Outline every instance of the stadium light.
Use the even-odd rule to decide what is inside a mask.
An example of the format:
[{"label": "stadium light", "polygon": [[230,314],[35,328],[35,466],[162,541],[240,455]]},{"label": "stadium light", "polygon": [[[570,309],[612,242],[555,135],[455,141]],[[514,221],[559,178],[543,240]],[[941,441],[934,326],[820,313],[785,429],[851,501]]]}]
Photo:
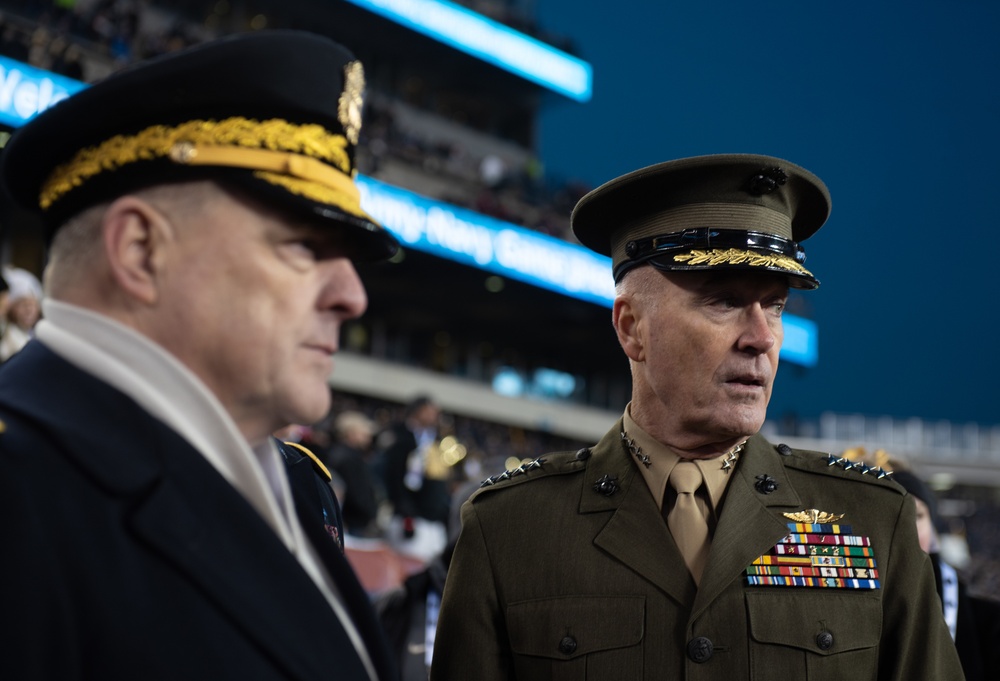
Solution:
[{"label": "stadium light", "polygon": [[443,0],[348,0],[349,2],[445,44],[580,102],[588,102],[592,94],[592,68],[590,64],[542,42],[470,10]]}]

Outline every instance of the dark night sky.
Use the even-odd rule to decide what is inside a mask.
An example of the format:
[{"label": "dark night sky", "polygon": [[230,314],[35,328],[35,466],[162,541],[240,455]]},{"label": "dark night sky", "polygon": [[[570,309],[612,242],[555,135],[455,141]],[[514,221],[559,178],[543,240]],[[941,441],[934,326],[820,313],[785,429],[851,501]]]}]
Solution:
[{"label": "dark night sky", "polygon": [[833,212],[826,226],[805,244],[809,266],[823,286],[804,298],[820,328],[820,364],[807,372],[782,369],[772,403],[772,416],[794,411],[807,418],[828,411],[1000,424],[1000,380],[997,263],[1000,246],[996,201],[1000,195],[1000,5],[984,1],[858,3],[684,2],[625,0],[609,3],[537,0],[540,26],[574,41],[578,54],[594,66],[594,99],[583,105],[552,96],[543,114],[538,143],[548,172],[596,185],[628,171],[668,159],[707,153],[747,152],[774,155],[800,164],[823,178],[833,195]]}]

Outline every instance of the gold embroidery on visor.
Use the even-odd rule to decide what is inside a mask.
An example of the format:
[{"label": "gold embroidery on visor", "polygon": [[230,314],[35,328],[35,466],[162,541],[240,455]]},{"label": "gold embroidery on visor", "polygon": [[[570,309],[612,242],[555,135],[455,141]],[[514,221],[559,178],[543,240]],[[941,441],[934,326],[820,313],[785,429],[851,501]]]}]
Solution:
[{"label": "gold embroidery on visor", "polygon": [[784,255],[766,254],[744,250],[731,248],[724,250],[720,249],[704,250],[693,250],[689,253],[676,255],[673,258],[675,262],[691,265],[705,265],[709,266],[739,264],[760,267],[780,268],[812,276],[811,272],[807,270],[793,258]]},{"label": "gold embroidery on visor", "polygon": [[[297,125],[281,119],[259,121],[238,116],[219,121],[193,120],[173,127],[160,125],[151,126],[133,135],[117,135],[97,145],[80,150],[70,161],[57,167],[42,186],[38,202],[42,209],[47,209],[57,200],[89,179],[103,172],[116,170],[131,163],[170,156],[179,145],[188,149],[217,146],[251,150],[267,150],[297,154],[327,162],[349,176],[351,168],[347,139],[342,135],[334,134],[318,124]],[[184,162],[178,156],[175,161]]]}]

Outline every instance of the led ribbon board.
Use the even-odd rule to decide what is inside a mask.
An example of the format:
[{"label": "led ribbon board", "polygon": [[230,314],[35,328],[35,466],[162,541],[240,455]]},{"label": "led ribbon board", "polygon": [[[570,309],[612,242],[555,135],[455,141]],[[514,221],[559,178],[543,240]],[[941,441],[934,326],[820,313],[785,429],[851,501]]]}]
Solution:
[{"label": "led ribbon board", "polygon": [[84,88],[85,84],[75,80],[39,69],[5,57],[0,56],[0,123],[15,127],[20,126],[42,110]]},{"label": "led ribbon board", "polygon": [[542,42],[465,8],[442,0],[347,0],[354,4],[438,41],[580,102],[588,102],[592,93],[592,68],[590,64]]},{"label": "led ribbon board", "polygon": [[359,175],[356,179],[360,192],[362,208],[385,226],[404,244],[430,254],[593,303],[610,306],[614,296],[610,259],[564,241],[468,210],[426,198],[412,192]]}]

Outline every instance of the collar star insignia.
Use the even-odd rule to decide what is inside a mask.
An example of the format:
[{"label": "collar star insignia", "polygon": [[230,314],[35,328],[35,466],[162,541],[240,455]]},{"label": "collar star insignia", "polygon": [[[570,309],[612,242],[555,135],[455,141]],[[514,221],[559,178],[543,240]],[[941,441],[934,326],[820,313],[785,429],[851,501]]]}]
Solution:
[{"label": "collar star insignia", "polygon": [[651,465],[651,461],[649,456],[642,452],[641,448],[635,444],[634,440],[627,436],[623,429],[620,434],[622,440],[625,445],[634,456],[648,469]]},{"label": "collar star insignia", "polygon": [[727,473],[733,469],[733,465],[737,462],[745,446],[746,441],[744,441],[735,446],[728,452],[726,454],[722,464],[721,469]]}]

